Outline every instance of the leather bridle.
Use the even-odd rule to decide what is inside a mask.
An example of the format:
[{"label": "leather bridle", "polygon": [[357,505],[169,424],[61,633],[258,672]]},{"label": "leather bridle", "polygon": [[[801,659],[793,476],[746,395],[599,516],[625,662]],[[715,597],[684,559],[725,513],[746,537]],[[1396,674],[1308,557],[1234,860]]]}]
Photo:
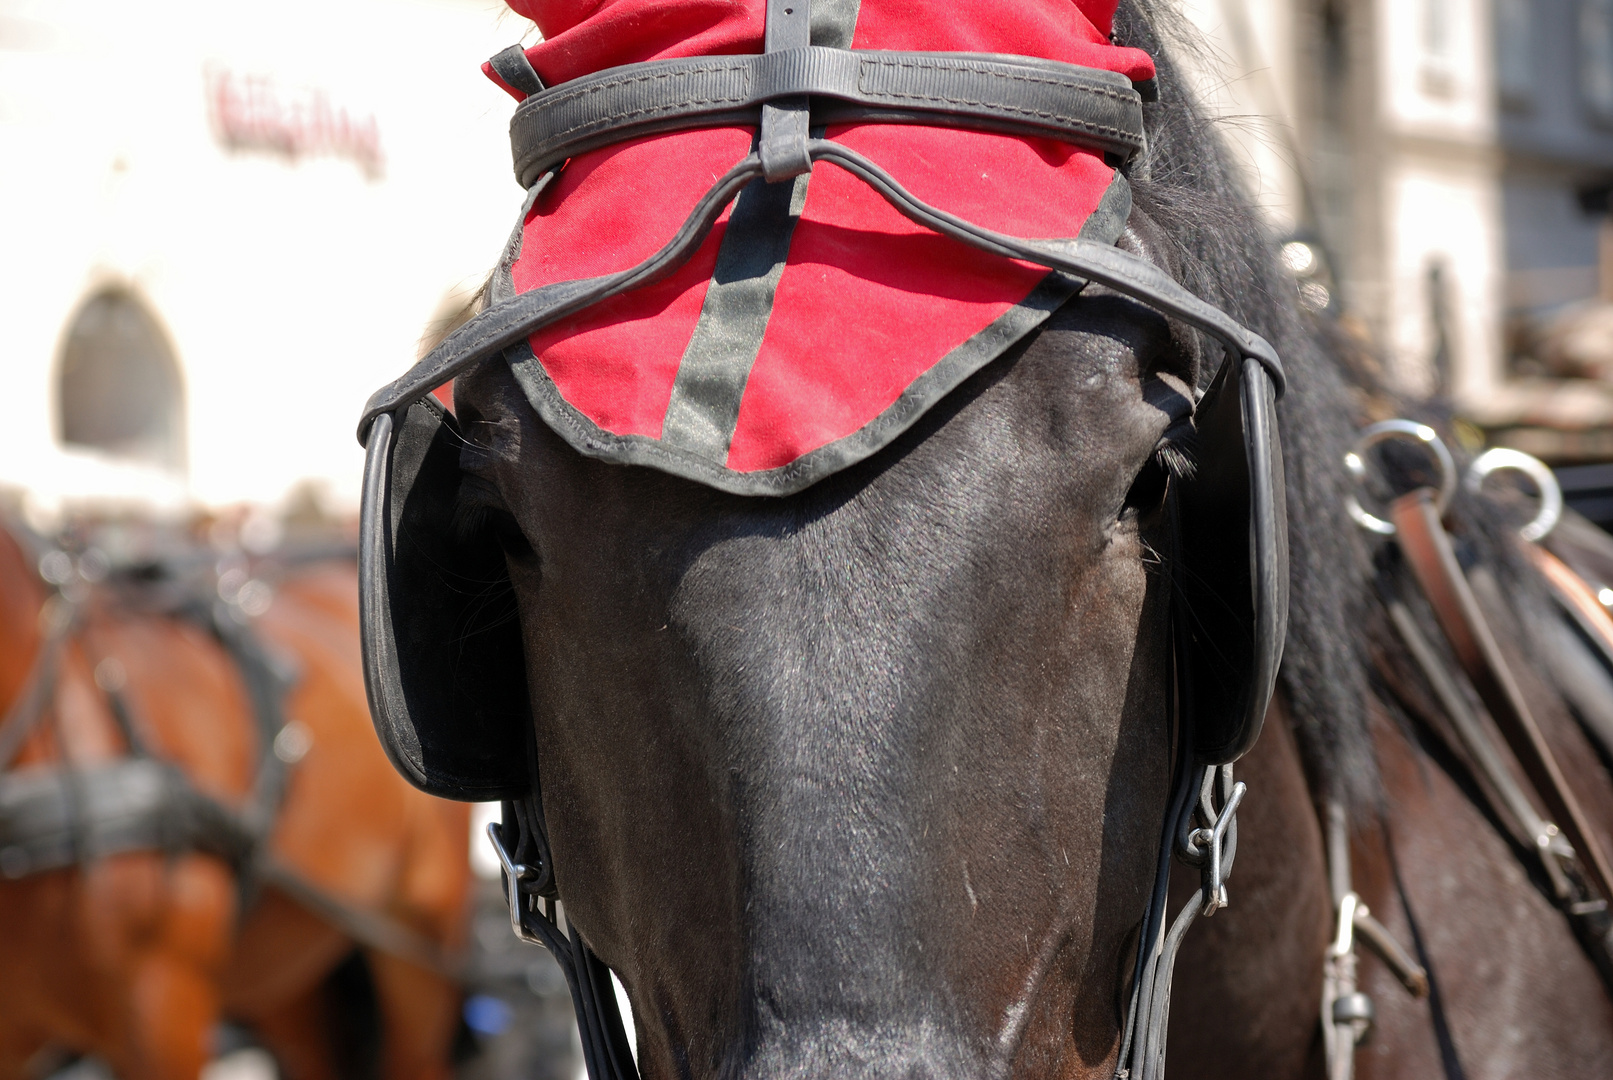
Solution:
[{"label": "leather bridle", "polygon": [[[1408,684],[1392,663],[1379,659],[1379,672],[1392,696],[1437,747],[1471,773],[1473,795],[1494,822],[1537,862],[1541,879],[1605,982],[1613,990],[1613,921],[1606,902],[1613,894],[1613,867],[1553,753],[1481,607],[1445,522],[1445,509],[1458,488],[1455,460],[1431,428],[1408,420],[1386,420],[1366,428],[1344,464],[1359,481],[1367,479],[1366,453],[1377,442],[1407,439],[1431,456],[1442,478],[1438,486],[1420,485],[1392,500],[1385,519],[1366,512],[1354,495],[1345,503],[1350,516],[1368,532],[1392,539],[1406,573],[1381,574],[1378,586],[1394,632],[1432,697]],[[1372,949],[1415,997],[1428,995],[1431,976],[1371,917],[1350,886],[1348,829],[1342,805],[1328,810],[1329,865],[1339,930],[1326,959],[1322,1017],[1328,1080],[1350,1080],[1355,1050],[1374,1022],[1373,1003],[1356,988],[1352,934]],[[1520,468],[1541,488],[1542,514],[1519,532],[1523,553],[1540,571],[1566,617],[1578,623],[1601,654],[1600,663],[1613,670],[1613,621],[1581,578],[1536,542],[1546,537],[1562,508],[1555,480],[1543,464],[1514,450],[1493,450],[1471,465],[1466,486],[1476,494],[1484,475],[1495,468]],[[1420,594],[1445,646],[1426,633],[1408,601]],[[1445,1061],[1448,1077],[1461,1072]]]},{"label": "leather bridle", "polygon": [[[666,245],[638,265],[605,276],[554,283],[496,300],[368,401],[357,432],[368,456],[360,552],[366,684],[378,733],[401,772],[428,790],[465,798],[481,778],[434,773],[423,730],[450,731],[445,719],[415,714],[393,616],[392,562],[404,556],[402,493],[393,492],[394,447],[431,391],[564,318],[672,273],[698,249],[727,206],[753,181],[785,181],[825,162],[857,178],[912,222],[972,248],[1104,286],[1205,334],[1223,347],[1227,357],[1195,413],[1210,479],[1172,501],[1173,511],[1220,521],[1246,507],[1249,528],[1231,522],[1216,557],[1242,562],[1235,579],[1252,614],[1236,635],[1213,641],[1182,603],[1174,605],[1176,759],[1156,878],[1144,920],[1117,1076],[1161,1080],[1174,957],[1190,924],[1226,904],[1225,880],[1236,850],[1234,817],[1244,786],[1233,781],[1231,763],[1254,744],[1273,690],[1287,625],[1286,520],[1274,405],[1285,384],[1282,365],[1271,344],[1180,285],[1160,266],[1109,245],[1081,239],[1025,239],[983,227],[920,200],[877,163],[843,144],[812,134],[819,124],[833,122],[929,124],[1061,139],[1097,149],[1121,164],[1146,148],[1140,91],[1122,76],[1034,58],[982,54],[865,52],[811,45],[809,0],[768,0],[764,53],[630,64],[547,89],[518,46],[495,56],[491,66],[505,83],[526,94],[511,126],[516,172],[532,207],[570,156],[640,136],[735,124],[758,128],[756,148],[714,182]],[[504,800],[504,824],[488,830],[503,862],[514,933],[550,948],[569,981],[591,1080],[626,1080],[636,1075],[605,967],[572,926],[562,928],[535,761],[528,795]],[[1201,895],[1172,921],[1165,910],[1172,854],[1201,872]],[[1179,573],[1178,590],[1208,608],[1228,605],[1201,595],[1209,573]],[[680,460],[678,473],[720,487],[732,480],[703,462]]]}]

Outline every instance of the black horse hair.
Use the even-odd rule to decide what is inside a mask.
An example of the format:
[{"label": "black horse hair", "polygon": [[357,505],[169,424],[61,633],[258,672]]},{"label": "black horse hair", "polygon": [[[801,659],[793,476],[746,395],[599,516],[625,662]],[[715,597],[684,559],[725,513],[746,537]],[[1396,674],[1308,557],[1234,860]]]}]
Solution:
[{"label": "black horse hair", "polygon": [[[1146,166],[1131,170],[1135,205],[1167,236],[1183,284],[1273,342],[1288,372],[1288,390],[1279,405],[1290,525],[1291,593],[1289,628],[1279,684],[1292,713],[1295,735],[1318,796],[1371,809],[1383,798],[1368,728],[1370,702],[1377,701],[1393,719],[1405,719],[1374,666],[1374,659],[1405,652],[1393,634],[1383,598],[1404,578],[1392,545],[1376,545],[1344,510],[1352,481],[1341,464],[1361,425],[1398,415],[1425,422],[1444,432],[1460,468],[1466,465],[1460,446],[1450,435],[1449,403],[1407,400],[1386,385],[1377,356],[1329,315],[1303,311],[1294,279],[1279,262],[1276,243],[1232,169],[1216,123],[1194,101],[1175,56],[1209,56],[1200,37],[1167,0],[1123,0],[1115,17],[1114,40],[1150,52],[1158,68],[1159,101],[1145,105]],[[1526,626],[1550,610],[1542,586],[1507,535],[1517,525],[1490,502],[1458,492],[1449,516],[1466,561],[1488,568]],[[1432,641],[1440,636],[1424,604],[1411,604]],[[1521,634],[1513,642],[1530,656],[1533,635]],[[1391,453],[1387,467],[1402,463]]]}]

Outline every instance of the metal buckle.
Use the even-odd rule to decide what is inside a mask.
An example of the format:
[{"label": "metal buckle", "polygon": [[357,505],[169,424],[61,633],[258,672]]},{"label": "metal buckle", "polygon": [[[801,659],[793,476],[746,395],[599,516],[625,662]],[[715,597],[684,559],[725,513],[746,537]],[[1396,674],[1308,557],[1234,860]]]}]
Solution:
[{"label": "metal buckle", "polygon": [[512,931],[520,940],[541,945],[547,943],[529,928],[526,922],[526,909],[520,885],[536,878],[538,874],[537,869],[514,861],[501,838],[499,822],[488,822],[487,834],[501,865],[506,886],[506,897],[510,913]]},{"label": "metal buckle", "polygon": [[[1201,868],[1204,903],[1201,913],[1208,917],[1229,904],[1226,884],[1236,852],[1236,812],[1247,789],[1243,782],[1233,782],[1232,766],[1206,767],[1197,802],[1184,817],[1178,839],[1179,855],[1187,864]],[[1223,804],[1219,811],[1214,806],[1217,778],[1221,781]],[[1200,820],[1200,827],[1192,828],[1194,816]]]},{"label": "metal buckle", "polygon": [[1364,908],[1357,893],[1351,891],[1344,896],[1339,905],[1337,915],[1337,928],[1335,941],[1330,948],[1330,955],[1334,957],[1344,957],[1353,951],[1353,932],[1357,909]]}]

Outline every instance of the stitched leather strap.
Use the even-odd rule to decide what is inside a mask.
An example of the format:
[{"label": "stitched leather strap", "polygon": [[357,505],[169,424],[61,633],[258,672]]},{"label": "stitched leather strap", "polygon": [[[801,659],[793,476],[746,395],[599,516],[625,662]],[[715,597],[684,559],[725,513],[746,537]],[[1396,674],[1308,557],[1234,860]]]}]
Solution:
[{"label": "stitched leather strap", "polygon": [[1457,658],[1555,822],[1567,836],[1593,885],[1605,900],[1613,900],[1613,870],[1526,703],[1462,571],[1428,488],[1421,488],[1397,499],[1390,508],[1397,539]]},{"label": "stitched leather strap", "polygon": [[711,127],[757,125],[759,105],[810,96],[812,123],[875,122],[940,125],[1064,139],[1129,158],[1144,147],[1141,95],[1123,74],[1035,58],[993,54],[899,52],[796,46],[760,54],[673,59],[623,66],[575,79],[525,99],[516,109],[510,129],[516,176],[524,188],[567,158],[600,147],[651,134]]}]

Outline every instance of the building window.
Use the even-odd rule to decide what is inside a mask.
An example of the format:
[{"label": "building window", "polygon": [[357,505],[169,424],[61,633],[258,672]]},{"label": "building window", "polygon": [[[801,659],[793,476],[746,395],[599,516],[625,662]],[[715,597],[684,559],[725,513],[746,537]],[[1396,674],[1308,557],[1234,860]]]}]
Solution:
[{"label": "building window", "polygon": [[1581,0],[1579,10],[1579,81],[1581,94],[1590,112],[1600,120],[1613,121],[1613,0]]},{"label": "building window", "polygon": [[185,466],[183,390],[179,368],[169,339],[145,304],[129,290],[114,288],[96,293],[76,311],[66,338],[57,379],[58,430],[63,444],[99,450],[109,455],[178,472]]},{"label": "building window", "polygon": [[1436,97],[1449,97],[1454,88],[1455,26],[1451,0],[1421,0],[1421,54],[1420,75],[1424,92]]},{"label": "building window", "polygon": [[1452,50],[1452,34],[1450,0],[1423,0],[1422,40],[1425,54],[1431,58],[1449,62]]},{"label": "building window", "polygon": [[1534,96],[1534,0],[1497,0],[1495,10],[1495,24],[1498,90],[1502,104],[1511,108],[1525,108],[1531,104]]}]

